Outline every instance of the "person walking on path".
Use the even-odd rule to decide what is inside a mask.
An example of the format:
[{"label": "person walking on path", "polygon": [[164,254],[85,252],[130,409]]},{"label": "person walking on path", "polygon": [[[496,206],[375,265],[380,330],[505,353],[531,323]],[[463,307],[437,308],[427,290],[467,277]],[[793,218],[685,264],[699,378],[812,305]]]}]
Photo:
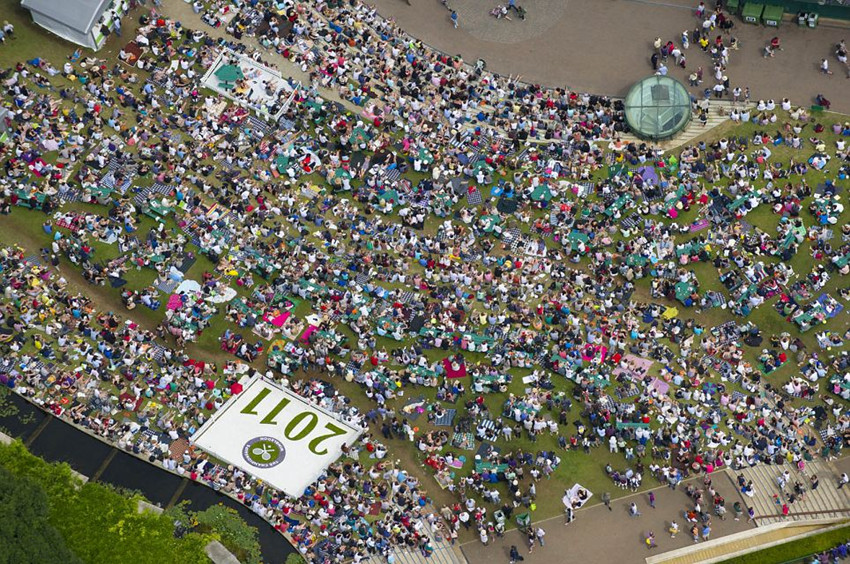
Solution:
[{"label": "person walking on path", "polygon": [[519,561],[524,561],[524,556],[520,555],[516,546],[511,544],[510,551],[510,564],[515,564]]},{"label": "person walking on path", "polygon": [[648,549],[658,548],[657,547],[657,545],[655,541],[655,537],[654,532],[649,532],[645,540]]},{"label": "person walking on path", "polygon": [[458,27],[458,15],[456,11],[452,10],[451,13],[451,20],[455,29],[459,28]]},{"label": "person walking on path", "polygon": [[641,515],[635,502],[630,503],[629,512],[630,517],[637,517],[641,516]]},{"label": "person walking on path", "polygon": [[121,20],[117,13],[113,11],[112,13],[113,29],[117,37],[121,37]]},{"label": "person walking on path", "polygon": [[823,74],[828,75],[832,75],[833,73],[829,68],[829,63],[827,59],[823,58],[820,65],[820,69]]},{"label": "person walking on path", "polygon": [[736,501],[733,505],[733,510],[735,515],[734,519],[735,521],[739,521],[741,516],[743,513],[743,508],[740,502]]},{"label": "person walking on path", "polygon": [[535,532],[533,528],[529,527],[527,534],[527,539],[529,555],[533,553],[533,549],[535,545],[536,540],[536,536]]},{"label": "person walking on path", "polygon": [[544,529],[542,527],[538,527],[536,531],[536,536],[539,543],[541,547],[545,547],[544,537],[546,533]]},{"label": "person walking on path", "polygon": [[609,492],[604,492],[601,497],[602,501],[609,510],[610,511],[612,511],[611,502],[611,497]]},{"label": "person walking on path", "polygon": [[572,506],[568,506],[565,510],[566,520],[565,525],[569,525],[575,518],[575,511],[573,507]]},{"label": "person walking on path", "polygon": [[676,521],[672,521],[668,530],[671,536],[671,539],[675,539],[679,531],[679,529],[678,525]]},{"label": "person walking on path", "polygon": [[755,512],[753,507],[749,507],[747,508],[748,514],[748,523],[750,522],[754,522],[755,520]]},{"label": "person walking on path", "polygon": [[850,483],[850,478],[847,473],[842,473],[839,479],[838,486],[837,484],[837,489],[842,489],[846,484]]},{"label": "person walking on path", "polygon": [[655,509],[655,496],[654,492],[649,492],[648,498],[649,504],[651,508]]},{"label": "person walking on path", "polygon": [[811,485],[811,491],[816,491],[819,485],[819,480],[816,474],[813,474],[810,479]]}]

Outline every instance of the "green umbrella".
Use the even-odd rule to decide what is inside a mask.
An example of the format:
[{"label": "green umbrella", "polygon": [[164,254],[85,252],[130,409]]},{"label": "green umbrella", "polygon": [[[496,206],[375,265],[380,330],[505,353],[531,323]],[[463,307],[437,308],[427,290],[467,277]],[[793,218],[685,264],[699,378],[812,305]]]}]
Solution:
[{"label": "green umbrella", "polygon": [[290,162],[290,157],[286,156],[278,156],[275,161],[275,165],[279,173],[283,173],[288,167]]},{"label": "green umbrella", "polygon": [[335,169],[334,178],[341,179],[351,179],[352,177],[351,173],[347,170],[342,167]]},{"label": "green umbrella", "polygon": [[479,170],[483,169],[487,172],[492,172],[493,168],[483,159],[477,161],[473,166],[473,173],[477,173]]},{"label": "green umbrella", "polygon": [[215,71],[214,75],[222,82],[230,83],[244,78],[244,74],[239,66],[235,65],[224,65]]},{"label": "green umbrella", "polygon": [[572,230],[568,238],[571,243],[583,243],[587,244],[589,240],[589,236],[581,231],[576,230]]},{"label": "green umbrella", "polygon": [[484,230],[489,233],[493,231],[495,227],[501,223],[501,218],[497,215],[493,214],[482,217],[484,224]]},{"label": "green umbrella", "polygon": [[531,195],[531,199],[535,201],[548,201],[552,199],[553,195],[551,190],[548,185],[544,183],[545,184],[539,184],[533,191]]},{"label": "green umbrella", "polygon": [[399,198],[397,190],[387,190],[378,196],[380,199],[386,201],[391,201],[393,204],[398,203]]},{"label": "green umbrella", "polygon": [[364,143],[369,141],[371,137],[365,129],[359,127],[352,130],[352,140],[356,143],[361,144],[359,143]]}]

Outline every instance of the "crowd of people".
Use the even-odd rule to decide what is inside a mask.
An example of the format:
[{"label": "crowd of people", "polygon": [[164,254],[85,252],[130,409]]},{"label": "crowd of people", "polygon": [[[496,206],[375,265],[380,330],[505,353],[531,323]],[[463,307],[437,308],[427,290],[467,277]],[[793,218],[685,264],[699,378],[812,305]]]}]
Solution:
[{"label": "crowd of people", "polygon": [[[456,539],[463,526],[489,540],[516,513],[533,511],[539,480],[556,473],[563,458],[603,448],[625,455],[622,468],[606,468],[614,486],[637,491],[648,475],[667,485],[720,469],[836,457],[850,436],[850,357],[840,346],[850,333],[833,333],[808,345],[796,336],[841,314],[848,296],[842,280],[850,269],[850,231],[838,193],[850,173],[849,124],[816,121],[794,107],[742,106],[758,131],[685,146],[674,155],[620,137],[627,129],[620,101],[503,77],[427,48],[361,2],[211,2],[197,4],[198,23],[231,34],[228,41],[152,12],[131,12],[140,22],[118,61],[73,53],[66,62],[32,58],[0,71],[11,142],[0,146],[2,212],[18,207],[44,212],[45,248],[36,256],[11,247],[2,250],[2,382],[41,405],[136,454],[238,498],[289,536],[303,554],[315,562],[358,560],[404,547],[430,554],[434,537]],[[287,499],[234,466],[218,464],[190,443],[192,434],[228,399],[239,376],[257,370],[368,430],[300,499]],[[310,84],[289,83],[291,101],[274,100],[272,125],[227,98],[202,89],[200,80],[224,51],[242,74],[283,61],[309,74]],[[161,313],[161,324],[146,328],[77,293],[52,268],[65,258],[101,291],[117,291],[129,311],[140,305]],[[436,481],[459,501],[434,511],[423,478],[393,460],[391,440],[411,441]],[[215,336],[229,361],[214,363],[184,351],[221,317],[228,327]],[[769,310],[789,331],[772,336],[747,319],[755,310]],[[801,377],[779,385],[769,376],[790,361],[801,366]],[[760,206],[776,222],[775,233],[745,221]],[[363,388],[358,402],[338,392],[343,381]],[[726,322],[711,327],[694,311],[722,315]],[[806,271],[796,273],[789,262],[804,252]],[[138,272],[151,272],[153,284],[135,287]],[[200,255],[215,267],[192,271]],[[789,163],[774,156],[784,148],[795,152]]]}]

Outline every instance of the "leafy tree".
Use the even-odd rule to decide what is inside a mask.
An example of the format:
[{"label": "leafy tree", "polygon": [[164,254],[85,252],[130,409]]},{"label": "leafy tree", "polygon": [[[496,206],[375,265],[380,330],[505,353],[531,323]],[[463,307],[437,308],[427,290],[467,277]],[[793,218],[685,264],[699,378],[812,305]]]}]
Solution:
[{"label": "leafy tree", "polygon": [[220,537],[220,542],[240,561],[247,564],[256,564],[261,562],[261,551],[258,539],[258,532],[256,528],[248,525],[235,510],[219,503],[203,511],[193,514],[194,521],[199,531],[206,532],[212,532]]},{"label": "leafy tree", "polygon": [[0,515],[4,516],[0,521],[0,564],[47,564],[80,563],[79,559],[68,549],[64,540],[60,534],[49,522],[48,500],[44,491],[32,480],[15,476],[5,468],[0,467]]},{"label": "leafy tree", "polygon": [[304,564],[305,562],[303,558],[300,554],[296,553],[290,553],[287,557],[285,564]]},{"label": "leafy tree", "polygon": [[[168,515],[137,511],[140,496],[127,497],[108,485],[90,482],[85,484],[73,475],[68,464],[51,464],[29,453],[20,441],[8,445],[0,445],[0,467],[5,468],[7,473],[20,479],[24,477],[41,488],[46,497],[41,506],[46,506],[49,522],[64,539],[66,547],[80,560],[68,559],[63,561],[96,564],[111,562],[132,562],[136,564],[159,564],[163,562],[179,562],[189,564],[206,564],[208,560],[203,549],[214,536],[198,533],[190,533],[179,539],[175,537],[173,521]],[[9,562],[54,562],[36,556],[40,552],[34,552],[30,558],[14,559]],[[5,516],[15,514],[11,509],[0,514]],[[0,554],[4,554],[4,549],[0,547]]]},{"label": "leafy tree", "polygon": [[[97,483],[86,483],[75,495],[72,503],[63,504],[63,520],[69,526],[60,528],[66,536],[67,542],[84,561],[93,563],[110,562],[156,562],[169,561],[201,564],[208,561],[203,550],[209,539],[206,535],[191,533],[179,539],[174,537],[174,523],[166,516],[149,512],[139,513],[137,508],[138,498],[127,498],[118,494],[108,486]],[[85,522],[87,527],[80,527],[73,524]]]}]

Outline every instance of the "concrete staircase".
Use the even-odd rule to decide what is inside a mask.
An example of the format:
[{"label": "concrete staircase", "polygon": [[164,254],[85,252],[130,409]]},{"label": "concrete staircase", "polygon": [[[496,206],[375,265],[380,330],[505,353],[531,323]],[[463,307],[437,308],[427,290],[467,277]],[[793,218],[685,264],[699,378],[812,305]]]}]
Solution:
[{"label": "concrete staircase", "polygon": [[[830,463],[823,461],[814,461],[806,464],[805,472],[800,472],[792,465],[758,465],[740,472],[748,480],[752,480],[755,488],[753,497],[743,496],[745,502],[754,508],[758,526],[784,521],[793,521],[802,522],[825,518],[840,517],[850,517],[850,486],[840,490],[836,487],[838,474]],[[793,481],[800,481],[806,491],[805,499],[789,505],[790,513],[788,518],[783,519],[781,515],[781,506],[788,499],[780,490],[777,479],[786,468],[791,474],[791,484],[785,487],[787,492],[793,492]],[[819,477],[819,488],[814,491],[810,491],[810,477],[815,474]],[[779,503],[774,499],[773,495],[778,495]],[[734,475],[730,475],[731,479],[737,483]]]},{"label": "concrete staircase", "polygon": [[[430,536],[433,552],[430,557],[423,556],[419,550],[400,549],[398,548],[394,549],[394,554],[397,564],[467,564],[467,560],[462,554],[458,545],[454,547],[447,538],[437,541],[433,529],[424,518],[422,521],[424,531]],[[436,509],[432,506],[428,506],[425,513],[436,513]]]},{"label": "concrete staircase", "polygon": [[[733,107],[732,102],[727,100],[721,100],[711,99],[708,113],[708,122],[704,128],[699,119],[698,113],[695,112],[687,127],[670,140],[652,143],[655,146],[665,150],[672,149],[689,143],[694,139],[710,131],[714,128],[724,123],[729,122],[729,115]],[[625,134],[621,136],[623,141],[640,143],[644,141],[631,134]],[[745,106],[739,102],[737,106],[740,110]]]}]

